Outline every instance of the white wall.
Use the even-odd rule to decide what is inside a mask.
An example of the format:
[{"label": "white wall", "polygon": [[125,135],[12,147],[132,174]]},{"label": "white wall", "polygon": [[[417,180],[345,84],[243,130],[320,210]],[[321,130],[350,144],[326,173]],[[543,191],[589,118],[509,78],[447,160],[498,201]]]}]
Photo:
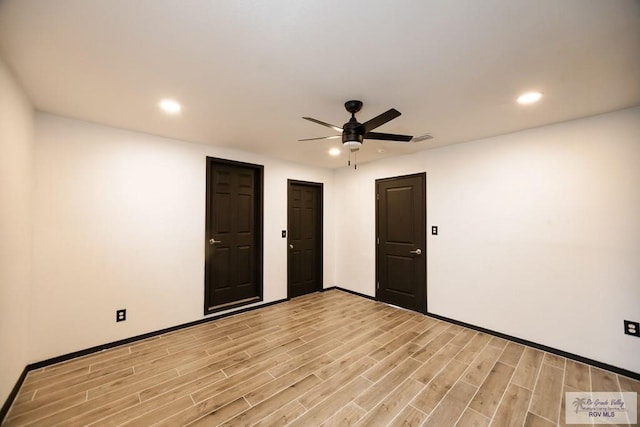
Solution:
[{"label": "white wall", "polygon": [[427,226],[439,225],[439,235],[427,238],[428,308],[430,312],[515,336],[640,373],[640,338],[623,335],[623,319],[640,321],[640,107],[481,140],[359,166],[357,171],[343,169],[336,172],[336,235],[340,237],[336,250],[336,282],[340,286],[369,295],[375,295],[374,197],[375,179],[421,172],[427,174]]},{"label": "white wall", "polygon": [[0,405],[5,401],[27,363],[29,348],[28,343],[30,294],[32,271],[32,225],[33,123],[33,108],[5,64],[0,57]]},{"label": "white wall", "polygon": [[[325,223],[324,286],[334,285],[333,238],[333,171],[293,164],[243,152],[167,139],[39,113],[36,117],[36,132],[34,277],[31,360],[36,361],[203,318],[206,166],[206,155],[264,165],[264,303],[287,298],[286,264],[287,246],[280,234],[287,224],[287,178],[324,183],[324,217]],[[115,324],[115,310],[127,308],[127,321]]]},{"label": "white wall", "polygon": [[[265,303],[286,297],[286,240],[280,238],[280,230],[286,228],[286,182],[289,178],[325,183],[325,287],[335,285],[374,296],[374,183],[374,179],[427,171],[427,224],[440,226],[440,236],[428,236],[428,311],[635,371],[640,373],[640,340],[622,334],[622,319],[640,320],[640,161],[640,107],[401,157],[336,171],[311,168],[242,152],[145,135],[45,114],[36,115],[33,285],[31,314],[27,317],[29,248],[22,238],[29,235],[30,142],[30,108],[24,97],[20,98],[0,107],[0,113],[18,115],[11,127],[2,126],[2,173],[11,173],[11,188],[0,190],[3,233],[6,216],[25,230],[2,245],[4,263],[7,247],[12,264],[8,274],[25,279],[18,286],[2,284],[2,303],[2,326],[11,320],[11,332],[2,331],[2,340],[17,346],[10,351],[11,366],[2,363],[2,376],[16,377],[24,365],[26,326],[31,318],[29,361],[35,361],[202,318],[203,298],[205,159],[207,155],[265,165]],[[128,321],[116,324],[113,318],[116,308],[128,308]],[[19,134],[17,148],[5,147],[5,133]],[[1,78],[3,92],[20,93],[6,76]],[[15,191],[20,208],[5,203]],[[16,151],[22,160],[6,161]]]}]

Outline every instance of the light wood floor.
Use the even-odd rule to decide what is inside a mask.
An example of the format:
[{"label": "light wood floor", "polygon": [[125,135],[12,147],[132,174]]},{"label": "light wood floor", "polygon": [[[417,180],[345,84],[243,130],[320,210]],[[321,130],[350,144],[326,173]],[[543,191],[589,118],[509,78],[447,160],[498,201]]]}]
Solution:
[{"label": "light wood floor", "polygon": [[332,290],[185,329],[30,372],[27,377],[3,425],[69,426],[90,425],[109,426],[113,425],[284,426],[327,426],[350,425],[377,426],[541,426],[564,425],[564,391],[640,391],[640,382],[541,351],[336,290]]}]

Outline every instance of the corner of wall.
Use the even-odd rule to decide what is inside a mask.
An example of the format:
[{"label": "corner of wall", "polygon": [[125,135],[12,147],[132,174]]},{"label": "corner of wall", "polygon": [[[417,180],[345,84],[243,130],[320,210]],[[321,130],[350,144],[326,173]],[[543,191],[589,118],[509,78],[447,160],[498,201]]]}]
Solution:
[{"label": "corner of wall", "polygon": [[0,344],[0,402],[7,400],[29,361],[29,329],[30,297],[32,285],[33,218],[34,116],[34,109],[24,91],[6,63],[0,57]]}]

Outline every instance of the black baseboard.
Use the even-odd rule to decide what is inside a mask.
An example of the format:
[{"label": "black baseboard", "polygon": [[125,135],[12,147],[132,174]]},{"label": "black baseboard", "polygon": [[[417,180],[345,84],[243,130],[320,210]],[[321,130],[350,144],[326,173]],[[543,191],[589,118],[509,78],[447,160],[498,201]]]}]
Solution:
[{"label": "black baseboard", "polygon": [[37,369],[79,357],[102,351],[108,349],[119,346],[175,331],[231,316],[281,303],[289,299],[283,299],[255,306],[243,308],[235,311],[219,315],[208,317],[191,322],[147,333],[105,344],[74,352],[31,364],[27,366],[28,370],[32,370]]},{"label": "black baseboard", "polygon": [[601,362],[547,346],[492,330],[432,313],[427,313],[426,315],[433,318],[471,329],[514,342],[541,350],[546,352],[551,353],[605,370],[640,381],[640,373],[631,371]]},{"label": "black baseboard", "polygon": [[375,297],[374,297],[354,291],[337,286],[333,286],[328,288],[323,289],[323,291],[332,290],[339,290],[347,293],[375,301]]},{"label": "black baseboard", "polygon": [[[531,347],[569,359],[615,373],[624,376],[640,381],[640,373],[631,371],[601,362],[571,353],[540,344],[520,338],[464,322],[432,313],[427,312],[426,315],[433,318],[464,327],[481,332],[527,346]],[[377,300],[370,296],[336,286],[324,289],[326,290],[335,289],[372,300]]]},{"label": "black baseboard", "polygon": [[0,410],[0,425],[8,413],[11,406],[21,387],[28,372],[28,368],[25,367],[17,381],[12,390],[9,394],[5,402]]},{"label": "black baseboard", "polygon": [[7,398],[0,411],[0,425],[8,412],[28,372],[33,370],[38,369],[69,360],[105,350],[167,333],[231,316],[278,304],[290,300],[287,298],[278,300],[255,306],[247,307],[231,312],[208,317],[191,322],[147,333],[78,351],[59,356],[42,361],[29,364],[24,369],[14,388]]}]

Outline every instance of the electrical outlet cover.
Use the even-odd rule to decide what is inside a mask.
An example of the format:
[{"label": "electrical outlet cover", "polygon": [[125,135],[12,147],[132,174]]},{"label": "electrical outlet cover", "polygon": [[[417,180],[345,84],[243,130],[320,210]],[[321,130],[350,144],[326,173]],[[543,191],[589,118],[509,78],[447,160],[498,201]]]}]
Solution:
[{"label": "electrical outlet cover", "polygon": [[640,323],[626,320],[624,320],[625,334],[640,337]]}]

